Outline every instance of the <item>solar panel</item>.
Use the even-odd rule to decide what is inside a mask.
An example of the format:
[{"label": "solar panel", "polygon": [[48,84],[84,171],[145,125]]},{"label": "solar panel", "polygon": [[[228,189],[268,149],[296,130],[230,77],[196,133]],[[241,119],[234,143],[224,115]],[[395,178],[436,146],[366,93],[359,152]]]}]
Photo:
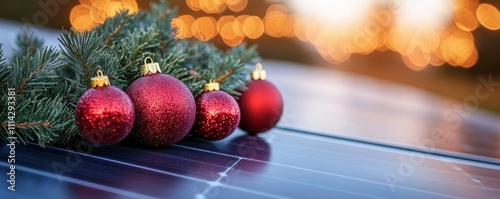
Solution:
[{"label": "solar panel", "polygon": [[[2,181],[1,198],[253,198],[458,198],[493,198],[500,195],[500,165],[483,163],[423,153],[407,151],[393,148],[302,133],[277,128],[259,137],[246,136],[239,130],[228,138],[217,142],[209,142],[188,138],[175,145],[162,149],[150,149],[126,146],[93,147],[89,150],[51,147],[43,149],[33,144],[16,147],[16,192],[11,192],[6,189],[8,182]],[[3,145],[1,154],[6,155],[9,149]],[[7,172],[7,162],[0,162],[1,167]]]}]

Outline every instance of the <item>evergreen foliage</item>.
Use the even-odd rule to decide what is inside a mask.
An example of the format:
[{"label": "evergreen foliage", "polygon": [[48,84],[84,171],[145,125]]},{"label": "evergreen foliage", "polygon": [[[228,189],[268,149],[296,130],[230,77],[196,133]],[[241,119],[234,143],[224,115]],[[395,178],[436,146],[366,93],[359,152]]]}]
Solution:
[{"label": "evergreen foliage", "polygon": [[[79,97],[90,88],[90,80],[99,68],[108,76],[112,85],[125,89],[133,81],[139,77],[139,70],[148,56],[160,64],[163,73],[168,74],[184,82],[196,98],[203,91],[203,85],[211,80],[219,82],[222,89],[235,97],[239,95],[238,90],[244,89],[249,72],[243,65],[254,64],[259,58],[255,47],[239,46],[225,52],[208,42],[175,39],[175,29],[171,27],[171,19],[176,16],[176,10],[171,8],[165,1],[151,5],[151,10],[130,14],[126,11],[122,11],[90,31],[64,30],[58,39],[60,43],[58,47],[44,46],[43,39],[37,37],[28,30],[23,30],[17,37],[12,57],[6,60],[0,47],[0,90],[5,91],[13,87],[16,92],[16,135],[21,142],[36,142],[41,146],[56,144],[64,144],[79,137],[74,119],[74,111]],[[7,95],[3,94],[0,98],[0,111],[5,114],[0,115],[0,139],[6,141],[8,136],[7,131]]]}]

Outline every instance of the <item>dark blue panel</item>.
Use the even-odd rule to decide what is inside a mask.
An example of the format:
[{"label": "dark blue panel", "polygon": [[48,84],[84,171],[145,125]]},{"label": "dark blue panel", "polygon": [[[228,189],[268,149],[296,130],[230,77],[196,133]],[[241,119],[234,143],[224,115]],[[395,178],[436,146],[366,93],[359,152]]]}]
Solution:
[{"label": "dark blue panel", "polygon": [[[16,171],[16,192],[9,191],[5,188],[9,185],[6,181],[1,181],[0,198],[32,199],[37,198],[66,199],[70,198],[77,199],[85,199],[98,197],[105,198],[131,198],[144,197],[144,195],[124,190],[105,187],[99,184],[94,184],[72,178],[65,177],[60,180],[52,173],[38,171],[33,169],[19,166]],[[5,163],[0,163],[2,173],[8,169]]]},{"label": "dark blue panel", "polygon": [[[195,190],[204,190],[208,185],[203,180],[182,175],[178,173],[171,173],[139,165],[135,165],[128,163],[122,161],[90,156],[83,154],[55,149],[44,149],[31,145],[24,147],[18,146],[16,149],[16,165],[31,168],[36,168],[35,172],[41,172],[52,178],[64,180],[73,179],[77,179],[82,182],[99,185],[101,187],[123,190],[132,193],[139,194],[139,196],[146,196],[166,198],[192,198],[195,194]],[[79,192],[81,187],[77,186],[73,189],[67,189],[71,194]],[[24,194],[34,196],[30,191],[21,189],[17,194]],[[44,186],[43,181],[35,183],[35,186]],[[1,153],[6,153],[5,146]],[[61,178],[56,174],[61,173]]]},{"label": "dark blue panel", "polygon": [[[20,192],[16,192],[16,197],[32,198],[54,193],[56,197],[65,198],[78,196],[84,198],[124,198],[128,197],[137,198],[157,197],[164,198],[328,198],[336,197],[347,198],[493,198],[500,195],[500,168],[493,164],[486,164],[358,142],[355,142],[277,129],[257,137],[245,135],[239,130],[225,140],[210,142],[188,138],[170,147],[160,149],[140,148],[132,146],[82,147],[75,146],[60,148],[50,147],[44,150],[31,143],[26,146],[18,145],[16,151]],[[68,169],[61,177],[57,176],[52,165]],[[392,185],[387,178],[387,174],[400,180]],[[34,187],[48,187],[38,191],[32,192],[24,190]],[[12,196],[12,193],[2,189],[0,196]],[[6,154],[8,150],[4,144],[1,154]],[[1,163],[2,168],[6,169],[7,163]],[[53,192],[48,191],[53,185]]]},{"label": "dark blue panel", "polygon": [[173,146],[161,149],[155,149],[137,148],[116,146],[93,148],[91,154],[99,157],[103,157],[156,169],[202,179],[207,180],[215,180],[220,177],[218,173],[222,172],[235,163],[238,158],[217,154],[195,150],[192,150]]},{"label": "dark blue panel", "polygon": [[[360,179],[347,176],[341,176],[282,165],[269,164],[262,162],[251,160],[241,160],[228,174],[227,179],[221,180],[229,185],[258,190],[266,193],[295,198],[401,198],[454,198],[458,197],[473,198],[491,198],[497,196],[500,192],[496,190],[489,190],[474,186],[465,187],[455,186],[451,184],[434,184],[424,187],[427,189],[420,189],[412,187],[397,187],[393,192],[387,184],[383,183],[372,182],[364,179]],[[434,191],[428,189],[432,186],[435,186]],[[428,183],[422,180],[422,184]]]}]

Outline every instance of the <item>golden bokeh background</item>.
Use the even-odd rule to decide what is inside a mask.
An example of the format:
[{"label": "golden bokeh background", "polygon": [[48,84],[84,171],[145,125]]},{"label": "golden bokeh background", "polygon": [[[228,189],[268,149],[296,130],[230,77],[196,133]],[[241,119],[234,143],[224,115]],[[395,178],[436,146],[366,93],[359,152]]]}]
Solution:
[{"label": "golden bokeh background", "polygon": [[[211,40],[219,36],[227,46],[236,46],[245,41],[258,39],[265,34],[273,38],[288,37],[312,44],[320,55],[330,63],[338,63],[346,61],[354,54],[366,55],[376,51],[384,52],[389,50],[399,53],[405,65],[413,70],[421,70],[429,66],[441,66],[446,63],[452,66],[467,68],[473,67],[477,62],[479,56],[473,33],[480,25],[490,30],[498,30],[500,26],[500,11],[494,6],[487,3],[481,3],[477,0],[460,0],[446,1],[452,11],[452,16],[449,23],[439,24],[425,24],[417,25],[410,23],[398,23],[398,12],[389,6],[373,6],[364,11],[367,15],[361,23],[354,23],[347,25],[333,25],[326,19],[317,18],[296,14],[283,4],[271,4],[267,8],[264,16],[240,14],[251,3],[246,0],[186,0],[185,4],[194,12],[203,12],[207,16],[195,17],[190,14],[183,14],[173,19],[172,24],[177,30],[176,38],[182,39],[193,38],[203,41]],[[133,0],[80,0],[80,4],[72,8],[70,15],[71,25],[78,30],[88,30],[123,9],[127,9],[131,14],[138,11],[137,1]],[[228,12],[232,14],[223,14]]]}]

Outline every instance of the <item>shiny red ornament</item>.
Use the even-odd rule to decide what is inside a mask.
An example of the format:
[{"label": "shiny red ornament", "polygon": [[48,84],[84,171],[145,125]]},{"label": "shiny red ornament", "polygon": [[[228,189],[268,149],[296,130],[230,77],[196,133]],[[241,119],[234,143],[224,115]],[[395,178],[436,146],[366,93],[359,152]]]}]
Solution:
[{"label": "shiny red ornament", "polygon": [[91,80],[93,87],[82,95],[79,100],[75,112],[75,121],[80,134],[86,139],[94,144],[103,145],[108,145],[117,143],[127,136],[133,127],[135,117],[133,104],[125,92],[113,86],[109,86],[109,81],[107,76],[102,76],[102,72],[100,72],[100,77]]},{"label": "shiny red ornament", "polygon": [[196,99],[196,104],[197,110],[195,123],[193,127],[193,135],[206,140],[220,140],[230,135],[238,126],[240,119],[240,112],[238,104],[233,97],[226,93],[218,90],[207,91],[199,95]]},{"label": "shiny red ornament", "polygon": [[283,110],[283,102],[282,97],[278,89],[271,83],[265,79],[265,71],[261,70],[261,65],[257,65],[258,69],[252,72],[252,80],[246,85],[248,90],[245,90],[239,98],[238,102],[241,113],[241,120],[239,126],[241,129],[252,135],[267,131],[275,126],[281,117]]},{"label": "shiny red ornament", "polygon": [[130,84],[126,91],[133,103],[135,107],[136,118],[133,131],[130,135],[135,142],[151,147],[163,147],[180,141],[190,130],[195,120],[196,112],[196,108],[194,98],[188,88],[179,80],[171,76],[163,74],[159,70],[159,66],[152,66],[147,69],[148,65],[156,64],[155,62],[150,64],[145,64],[141,70],[141,77]]}]

